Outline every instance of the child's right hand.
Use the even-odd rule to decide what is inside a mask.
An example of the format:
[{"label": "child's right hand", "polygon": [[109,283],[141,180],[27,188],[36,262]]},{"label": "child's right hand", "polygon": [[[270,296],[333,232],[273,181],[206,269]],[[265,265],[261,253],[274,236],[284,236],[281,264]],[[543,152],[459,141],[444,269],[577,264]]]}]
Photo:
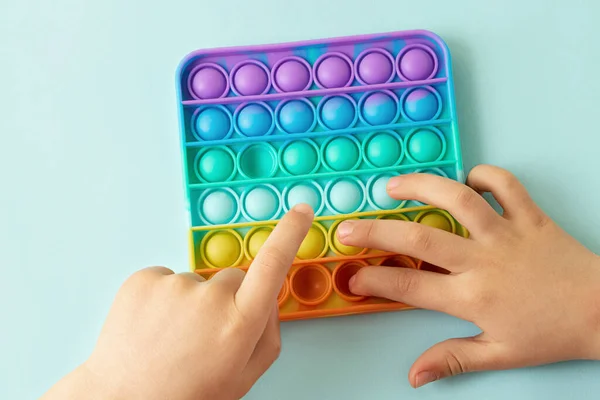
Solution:
[{"label": "child's right hand", "polygon": [[[365,267],[350,281],[350,288],[355,294],[385,297],[419,307],[441,311],[472,322],[482,329],[482,333],[472,338],[452,339],[438,344],[427,351],[415,362],[408,376],[414,388],[448,376],[474,371],[516,368],[574,359],[600,359],[600,258],[585,248],[561,229],[540,210],[517,179],[505,170],[490,166],[478,166],[472,170],[465,185],[437,176],[422,174],[405,175],[391,179],[387,191],[393,198],[419,200],[447,210],[470,231],[471,237],[467,239],[433,228],[414,223],[391,220],[355,220],[343,222],[337,230],[340,241],[347,245],[382,249],[416,257],[449,270],[450,275],[401,268],[379,267]],[[483,192],[491,192],[504,210],[502,217],[479,195]]]}]

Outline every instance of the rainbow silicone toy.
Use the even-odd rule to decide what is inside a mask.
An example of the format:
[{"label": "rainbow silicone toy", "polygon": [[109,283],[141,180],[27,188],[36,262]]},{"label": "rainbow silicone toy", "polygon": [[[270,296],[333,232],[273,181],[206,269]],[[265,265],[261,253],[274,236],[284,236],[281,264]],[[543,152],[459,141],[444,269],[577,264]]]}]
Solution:
[{"label": "rainbow silicone toy", "polygon": [[435,270],[434,266],[401,255],[341,245],[334,233],[340,221],[351,218],[389,218],[415,221],[466,236],[467,232],[446,212],[417,202],[392,200],[386,193],[386,183],[391,176],[418,171],[433,173],[461,181],[464,179],[455,107],[450,57],[447,47],[439,37],[428,31],[405,31],[385,34],[349,37],[273,45],[199,50],[186,56],[178,69],[177,80],[186,190],[191,223],[190,240],[192,270],[208,278],[220,269],[234,267],[247,268],[283,213],[299,202],[311,204],[315,211],[315,222],[303,243],[278,298],[281,319],[286,320],[403,309],[409,306],[382,299],[355,296],[348,290],[348,280],[358,269],[371,264]]}]

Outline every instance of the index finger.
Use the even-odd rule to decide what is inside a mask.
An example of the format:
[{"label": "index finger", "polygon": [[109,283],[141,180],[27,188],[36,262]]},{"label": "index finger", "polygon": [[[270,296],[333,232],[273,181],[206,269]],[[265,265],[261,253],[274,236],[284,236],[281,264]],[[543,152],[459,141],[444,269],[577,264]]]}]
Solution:
[{"label": "index finger", "polygon": [[314,213],[310,206],[303,204],[298,204],[281,219],[261,248],[251,265],[235,297],[236,306],[242,313],[251,317],[263,319],[266,323],[289,269],[300,246],[312,224]]}]

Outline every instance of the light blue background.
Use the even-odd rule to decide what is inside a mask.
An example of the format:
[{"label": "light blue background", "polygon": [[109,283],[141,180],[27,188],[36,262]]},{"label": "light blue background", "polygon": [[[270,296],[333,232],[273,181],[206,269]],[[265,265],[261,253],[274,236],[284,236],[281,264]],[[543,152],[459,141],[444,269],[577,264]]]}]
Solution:
[{"label": "light blue background", "polygon": [[[541,1],[424,1],[306,0],[220,1],[182,0],[133,2],[120,0],[1,0],[0,11],[0,192],[0,399],[33,399],[89,355],[111,301],[121,282],[132,272],[147,265],[162,264],[182,272],[188,267],[187,224],[184,207],[174,76],[178,61],[191,50],[208,47],[255,44],[419,28],[432,29],[446,40],[453,54],[457,102],[466,168],[485,161],[507,167],[521,177],[543,208],[572,234],[596,251],[600,251],[600,187],[598,183],[600,134],[598,127],[600,80],[600,7],[595,0]],[[476,333],[473,325],[431,312],[413,311],[283,324],[283,356],[250,393],[249,399],[469,399],[592,398],[600,389],[600,363],[576,362],[517,371],[482,373],[440,382],[416,391],[409,387],[406,376],[411,364],[420,353],[439,340]]]}]

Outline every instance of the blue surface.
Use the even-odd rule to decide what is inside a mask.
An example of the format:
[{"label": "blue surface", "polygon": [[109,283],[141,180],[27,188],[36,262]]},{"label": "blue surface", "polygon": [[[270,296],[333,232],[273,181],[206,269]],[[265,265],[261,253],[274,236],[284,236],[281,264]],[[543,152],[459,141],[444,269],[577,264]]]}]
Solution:
[{"label": "blue surface", "polygon": [[[508,167],[523,179],[540,205],[568,231],[595,251],[600,251],[600,202],[597,111],[600,82],[597,78],[600,5],[593,0],[548,2],[543,0],[486,2],[476,0],[424,2],[394,0],[367,3],[362,0],[244,1],[232,7],[231,2],[176,0],[158,6],[117,0],[94,1],[58,0],[50,2],[24,0],[0,5],[0,74],[2,195],[0,199],[0,264],[3,276],[0,285],[0,399],[33,399],[89,355],[116,290],[129,273],[147,265],[163,264],[182,272],[188,267],[187,231],[174,81],[175,69],[182,56],[193,49],[225,45],[256,44],[416,28],[432,29],[447,41],[453,56],[456,97],[466,168],[485,161]],[[407,384],[406,375],[414,359],[436,341],[477,332],[471,324],[432,312],[415,311],[287,323],[282,325],[283,351],[281,358],[252,391],[248,399],[529,399],[598,398],[600,363],[574,362],[515,371],[475,374],[433,384],[415,391]]]}]

